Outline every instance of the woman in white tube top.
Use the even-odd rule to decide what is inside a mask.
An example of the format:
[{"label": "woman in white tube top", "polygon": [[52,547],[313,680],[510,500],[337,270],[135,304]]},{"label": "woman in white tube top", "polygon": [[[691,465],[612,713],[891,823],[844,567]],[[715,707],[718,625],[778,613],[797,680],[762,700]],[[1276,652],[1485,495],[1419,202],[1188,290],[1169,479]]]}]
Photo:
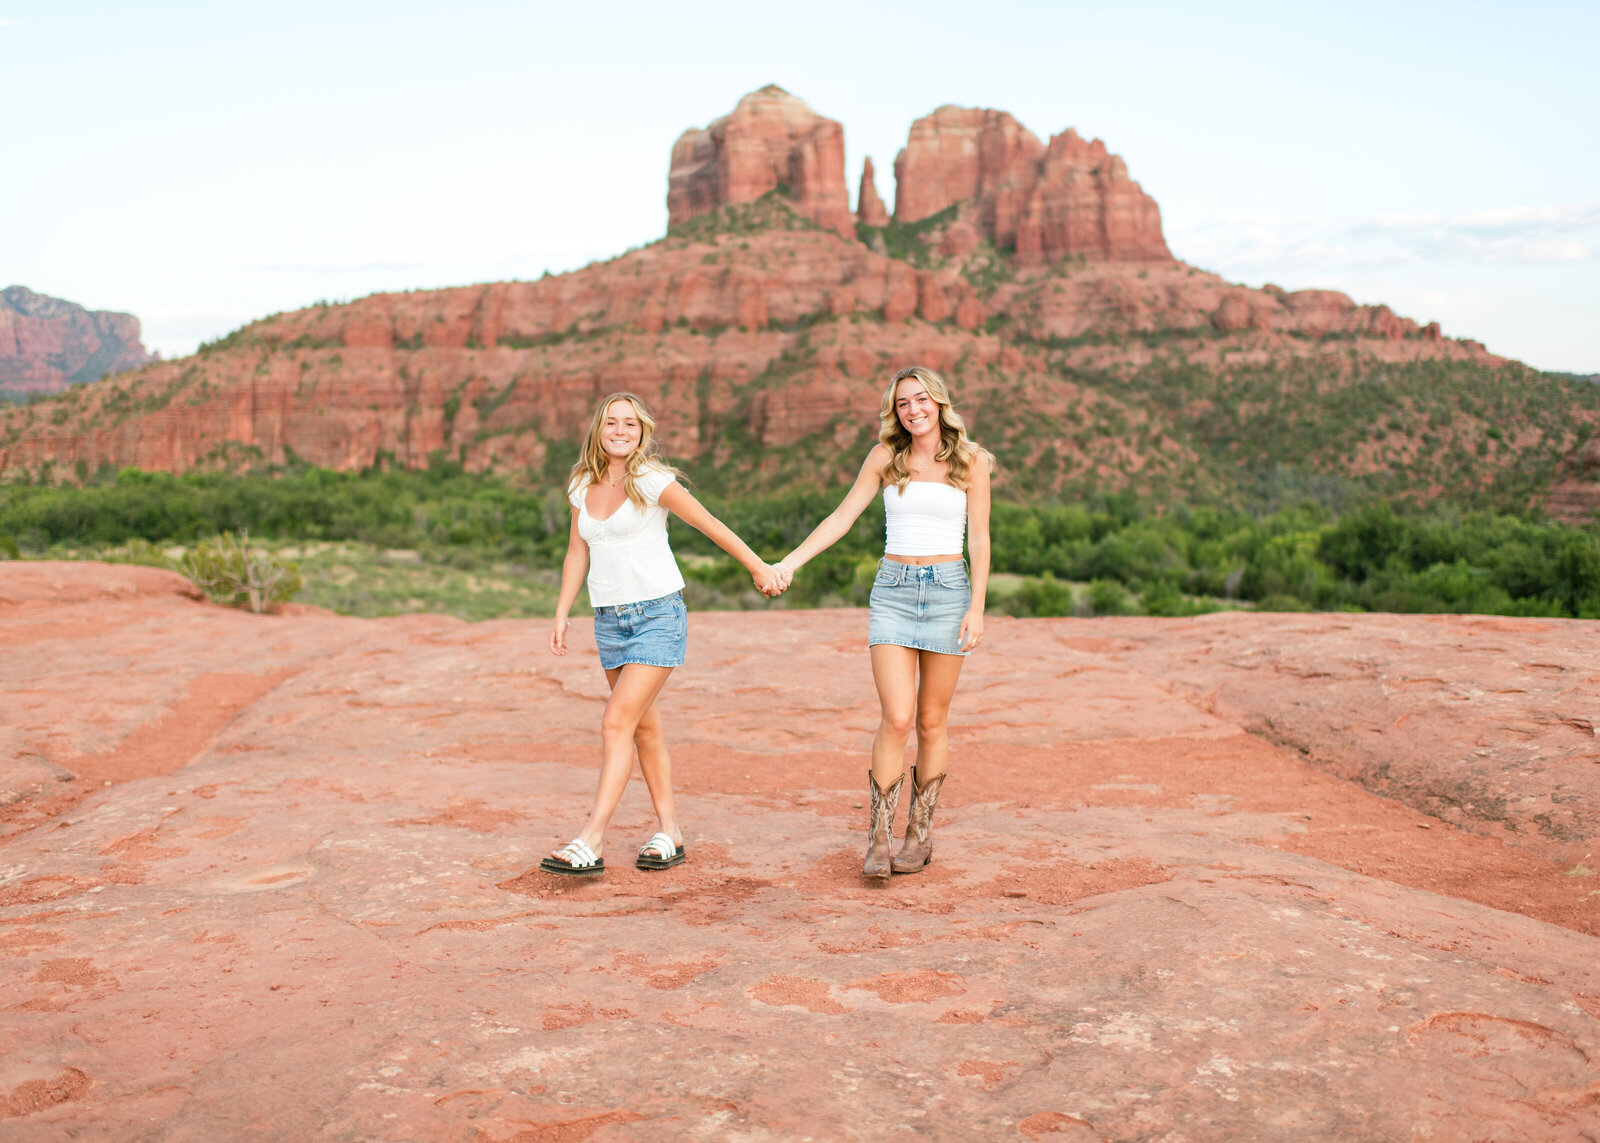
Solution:
[{"label": "woman in white tube top", "polygon": [[[786,583],[794,571],[843,537],[875,496],[883,495],[886,518],[886,548],[872,588],[868,643],[883,716],[874,740],[869,781],[870,811],[868,846],[862,875],[876,879],[923,870],[932,856],[931,823],[948,764],[947,715],[965,655],[982,644],[990,549],[989,528],[991,457],[969,439],[941,377],[930,369],[912,366],[895,374],[881,401],[879,438],[844,501],[777,568]],[[891,856],[893,821],[904,776],[904,748],[914,725],[918,734],[912,799],[903,846]],[[972,568],[962,558],[964,536]]]}]

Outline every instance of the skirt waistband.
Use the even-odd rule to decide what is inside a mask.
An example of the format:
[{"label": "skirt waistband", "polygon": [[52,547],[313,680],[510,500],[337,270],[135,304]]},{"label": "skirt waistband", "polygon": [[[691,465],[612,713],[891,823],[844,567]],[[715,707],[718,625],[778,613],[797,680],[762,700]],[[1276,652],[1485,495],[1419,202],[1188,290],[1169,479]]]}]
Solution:
[{"label": "skirt waistband", "polygon": [[670,602],[681,597],[681,590],[653,599],[619,604],[595,606],[591,609],[595,615],[614,614],[639,614],[659,605]]}]

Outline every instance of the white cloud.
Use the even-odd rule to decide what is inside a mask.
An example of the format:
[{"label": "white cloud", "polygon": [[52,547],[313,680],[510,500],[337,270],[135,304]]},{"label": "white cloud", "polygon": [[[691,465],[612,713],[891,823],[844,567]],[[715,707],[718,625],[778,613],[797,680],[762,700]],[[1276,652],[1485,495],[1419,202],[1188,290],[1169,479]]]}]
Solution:
[{"label": "white cloud", "polygon": [[1586,261],[1597,256],[1594,241],[1600,240],[1600,206],[1588,203],[1541,207],[1514,207],[1446,215],[1426,214],[1381,214],[1371,223],[1348,232],[1355,241],[1388,242],[1423,259],[1538,264]]},{"label": "white cloud", "polygon": [[1229,273],[1245,274],[1315,268],[1320,271],[1390,267],[1411,264],[1463,261],[1481,263],[1540,264],[1583,262],[1600,257],[1600,205],[1585,203],[1550,206],[1523,206],[1450,214],[1381,214],[1359,225],[1336,226],[1316,217],[1228,216],[1173,236],[1173,243],[1182,258]]}]

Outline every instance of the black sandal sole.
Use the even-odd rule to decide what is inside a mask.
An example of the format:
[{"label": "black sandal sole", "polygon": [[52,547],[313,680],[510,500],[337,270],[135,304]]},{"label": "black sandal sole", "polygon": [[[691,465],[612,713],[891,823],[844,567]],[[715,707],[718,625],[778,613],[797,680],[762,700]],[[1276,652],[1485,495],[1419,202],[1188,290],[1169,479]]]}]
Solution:
[{"label": "black sandal sole", "polygon": [[647,858],[641,855],[636,862],[636,868],[647,871],[662,871],[683,863],[687,857],[687,849],[680,846],[676,854],[671,859]]},{"label": "black sandal sole", "polygon": [[591,876],[604,873],[605,869],[603,858],[594,865],[580,868],[547,857],[541,860],[539,867],[541,871],[562,876]]}]

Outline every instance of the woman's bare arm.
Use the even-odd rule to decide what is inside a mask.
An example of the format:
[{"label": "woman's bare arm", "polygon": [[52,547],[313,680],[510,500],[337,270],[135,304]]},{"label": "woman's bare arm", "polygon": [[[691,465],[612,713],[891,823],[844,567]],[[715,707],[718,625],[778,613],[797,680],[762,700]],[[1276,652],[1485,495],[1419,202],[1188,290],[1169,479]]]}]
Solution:
[{"label": "woman's bare arm", "polygon": [[958,638],[958,645],[971,650],[983,639],[987,585],[991,568],[990,516],[991,496],[991,465],[988,455],[981,452],[972,465],[967,493],[968,545],[972,598]]},{"label": "woman's bare arm", "polygon": [[550,649],[557,655],[567,654],[566,634],[569,623],[569,614],[583,584],[589,565],[589,550],[579,531],[578,522],[579,511],[574,507],[571,512],[568,549],[562,565],[562,576],[555,617],[550,637]]},{"label": "woman's bare arm", "polygon": [[676,515],[686,523],[700,531],[739,562],[751,575],[758,589],[772,595],[778,578],[772,567],[764,562],[741,538],[711,513],[680,483],[674,481],[666,486],[659,499],[660,504]]},{"label": "woman's bare arm", "polygon": [[890,458],[889,449],[878,443],[869,453],[853,485],[839,506],[814,529],[806,539],[781,561],[779,566],[790,571],[797,569],[845,536],[865,509],[881,491],[882,472]]}]

